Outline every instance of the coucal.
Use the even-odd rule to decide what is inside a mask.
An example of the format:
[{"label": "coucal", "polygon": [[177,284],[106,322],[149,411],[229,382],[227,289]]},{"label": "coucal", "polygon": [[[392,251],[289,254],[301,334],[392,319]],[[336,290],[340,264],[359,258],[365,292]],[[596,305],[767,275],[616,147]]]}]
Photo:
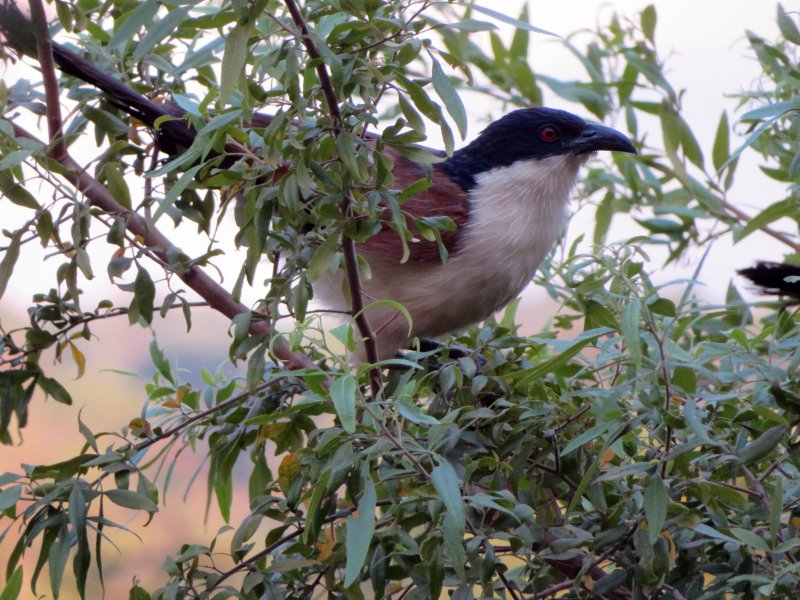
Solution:
[{"label": "coucal", "polygon": [[[450,256],[443,262],[438,243],[416,236],[408,242],[409,257],[402,263],[403,245],[398,233],[386,226],[356,248],[370,264],[372,277],[361,281],[365,304],[380,300],[392,300],[405,306],[413,319],[411,327],[395,309],[375,308],[366,313],[376,336],[379,358],[389,358],[415,337],[436,337],[475,324],[504,306],[522,291],[564,228],[568,200],[581,166],[597,151],[637,152],[629,138],[610,127],[588,123],[570,112],[548,108],[525,108],[511,112],[487,126],[474,141],[427,170],[388,147],[384,150],[393,160],[394,188],[403,189],[431,172],[431,187],[407,199],[401,206],[413,235],[415,218],[447,215],[458,227],[453,231],[441,231],[442,242]],[[104,92],[111,103],[152,127],[160,116],[182,117],[181,109],[146,98],[59,44],[53,43],[54,60],[63,72],[92,84]],[[159,147],[170,153],[190,146],[196,133],[187,123],[179,118],[162,122],[154,135]],[[314,295],[331,309],[348,310],[343,292],[342,271],[322,277],[314,283]],[[264,127],[271,117],[257,114],[252,125]],[[31,53],[30,41],[15,44],[20,52]],[[2,0],[7,10],[10,0]]]}]

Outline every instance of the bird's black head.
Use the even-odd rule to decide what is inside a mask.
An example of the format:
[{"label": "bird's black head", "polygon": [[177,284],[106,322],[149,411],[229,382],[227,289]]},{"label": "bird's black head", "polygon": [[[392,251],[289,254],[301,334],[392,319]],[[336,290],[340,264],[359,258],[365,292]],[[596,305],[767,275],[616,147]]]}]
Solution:
[{"label": "bird's black head", "polygon": [[548,108],[527,108],[515,110],[487,126],[473,142],[458,151],[440,166],[465,189],[473,188],[477,174],[496,168],[508,166],[518,161],[544,158],[561,155],[584,155],[603,150],[613,150],[636,153],[634,146],[628,137],[609,127],[587,123],[579,117],[566,111]]}]

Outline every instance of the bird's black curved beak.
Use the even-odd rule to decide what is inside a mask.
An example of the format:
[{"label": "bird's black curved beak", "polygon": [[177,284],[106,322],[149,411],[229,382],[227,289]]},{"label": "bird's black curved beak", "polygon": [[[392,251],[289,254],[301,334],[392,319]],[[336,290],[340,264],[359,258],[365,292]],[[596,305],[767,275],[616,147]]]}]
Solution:
[{"label": "bird's black curved beak", "polygon": [[576,153],[589,153],[603,150],[614,151],[619,151],[636,154],[637,152],[632,142],[627,136],[612,128],[603,125],[595,124],[587,124],[581,133],[576,137],[564,145]]}]

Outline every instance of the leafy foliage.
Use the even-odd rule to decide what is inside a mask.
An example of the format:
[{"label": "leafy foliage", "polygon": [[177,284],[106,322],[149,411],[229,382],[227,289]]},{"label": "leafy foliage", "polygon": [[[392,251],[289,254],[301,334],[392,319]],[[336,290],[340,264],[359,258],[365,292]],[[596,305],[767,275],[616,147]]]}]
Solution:
[{"label": "leafy foliage", "polygon": [[[402,597],[621,598],[795,598],[798,587],[798,354],[800,331],[795,313],[781,308],[757,320],[732,286],[724,306],[705,306],[688,286],[679,299],[652,282],[645,267],[649,246],[667,247],[669,263],[714,239],[766,231],[797,250],[796,242],[769,228],[780,217],[797,218],[797,19],[778,7],[779,41],[747,34],[765,77],[756,91],[742,96],[745,145],[732,151],[729,115],[722,113],[710,160],[703,154],[655,45],[656,11],[651,5],[633,22],[614,17],[581,49],[564,40],[587,71],[584,81],[564,81],[534,71],[526,59],[531,32],[525,12],[518,19],[455,3],[308,0],[301,8],[303,31],[292,2],[98,2],[56,3],[60,25],[93,63],[118,71],[130,85],[176,102],[198,133],[190,148],[153,148],[140,128],[90,86],[67,76],[60,82],[74,106],[63,125],[68,150],[94,136],[98,155],[82,164],[122,207],[116,212],[93,205],[46,145],[14,127],[15,111],[52,112],[31,82],[0,83],[0,192],[29,216],[6,230],[0,265],[0,295],[6,290],[22,246],[37,244],[60,265],[52,288],[34,297],[26,327],[2,331],[0,441],[12,443],[11,421],[23,428],[36,387],[59,402],[72,402],[66,387],[48,375],[48,360],[70,357],[82,376],[95,320],[127,315],[131,325],[151,326],[172,308],[182,310],[189,328],[198,305],[186,274],[209,268],[228,243],[216,228],[237,195],[241,198],[236,241],[246,256],[229,295],[237,301],[257,289],[259,301],[232,319],[230,358],[247,364],[244,376],[231,378],[202,369],[200,384],[187,384],[154,341],[149,350],[155,371],[147,385],[144,412],[118,434],[93,432],[79,420],[85,445],[75,457],[0,475],[0,509],[9,524],[1,536],[12,544],[2,599],[18,598],[25,580],[36,594],[46,566],[51,594],[58,598],[69,562],[82,598],[90,570],[102,571],[104,547],[122,525],[106,517],[110,504],[157,518],[174,463],[188,450],[208,455],[208,494],[228,522],[238,486],[233,466],[247,463],[250,515],[203,545],[183,544],[165,561],[163,587],[151,591],[134,582],[130,598]],[[382,217],[408,237],[401,202],[417,189],[393,190],[387,145],[429,164],[437,158],[421,146],[428,126],[438,127],[449,152],[468,125],[459,90],[464,87],[499,98],[506,107],[541,103],[546,94],[577,103],[598,119],[621,116],[642,150],[640,157],[615,156],[613,165],[591,164],[579,195],[597,206],[591,252],[576,243],[544,266],[540,282],[562,306],[549,329],[529,338],[517,334],[514,310],[454,340],[475,353],[452,359],[447,350],[410,353],[387,371],[379,395],[370,392],[372,365],[350,369],[345,354],[360,334],[347,324],[320,339],[318,315],[309,310],[312,280],[346,263],[346,245],[372,235]],[[786,184],[786,194],[752,219],[727,201],[742,152],[760,153],[766,175]],[[158,246],[128,229],[132,212],[152,226],[195,227],[208,248],[196,256]],[[85,307],[80,282],[94,278],[103,243],[112,248],[105,270],[131,302]],[[291,369],[278,361],[276,337],[253,326],[264,321],[282,326],[289,347],[313,359],[313,368]],[[632,239],[609,242],[610,224],[629,213],[641,229]],[[639,121],[656,116],[663,140],[648,139]],[[519,27],[508,44],[494,29],[498,19]],[[22,574],[23,554],[36,553],[35,571]],[[252,112],[266,106],[274,117],[259,126]],[[433,238],[449,223],[420,223]],[[489,50],[474,43],[478,32],[487,32]],[[217,309],[219,296],[200,296]]]}]

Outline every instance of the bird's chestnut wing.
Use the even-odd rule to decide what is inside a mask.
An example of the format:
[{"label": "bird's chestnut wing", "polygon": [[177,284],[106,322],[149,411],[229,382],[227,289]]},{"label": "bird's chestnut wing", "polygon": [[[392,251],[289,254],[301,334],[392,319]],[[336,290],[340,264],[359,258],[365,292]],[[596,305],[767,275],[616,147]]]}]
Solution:
[{"label": "bird's chestnut wing", "polygon": [[[440,262],[441,258],[438,242],[425,239],[414,225],[416,220],[425,217],[448,216],[456,225],[456,230],[452,231],[439,230],[444,247],[451,254],[458,251],[458,244],[468,220],[469,214],[469,204],[468,193],[456,183],[441,169],[434,164],[431,187],[410,197],[402,203],[401,208],[409,231],[413,235],[413,239],[407,241],[409,252],[408,261],[413,263]],[[403,256],[403,246],[401,236],[387,225],[391,222],[391,213],[387,208],[383,229],[358,246],[358,250],[364,254],[394,259],[399,262]],[[390,148],[383,151],[394,160],[393,172],[395,189],[402,189],[425,177],[425,172],[420,165],[405,158]]]}]

